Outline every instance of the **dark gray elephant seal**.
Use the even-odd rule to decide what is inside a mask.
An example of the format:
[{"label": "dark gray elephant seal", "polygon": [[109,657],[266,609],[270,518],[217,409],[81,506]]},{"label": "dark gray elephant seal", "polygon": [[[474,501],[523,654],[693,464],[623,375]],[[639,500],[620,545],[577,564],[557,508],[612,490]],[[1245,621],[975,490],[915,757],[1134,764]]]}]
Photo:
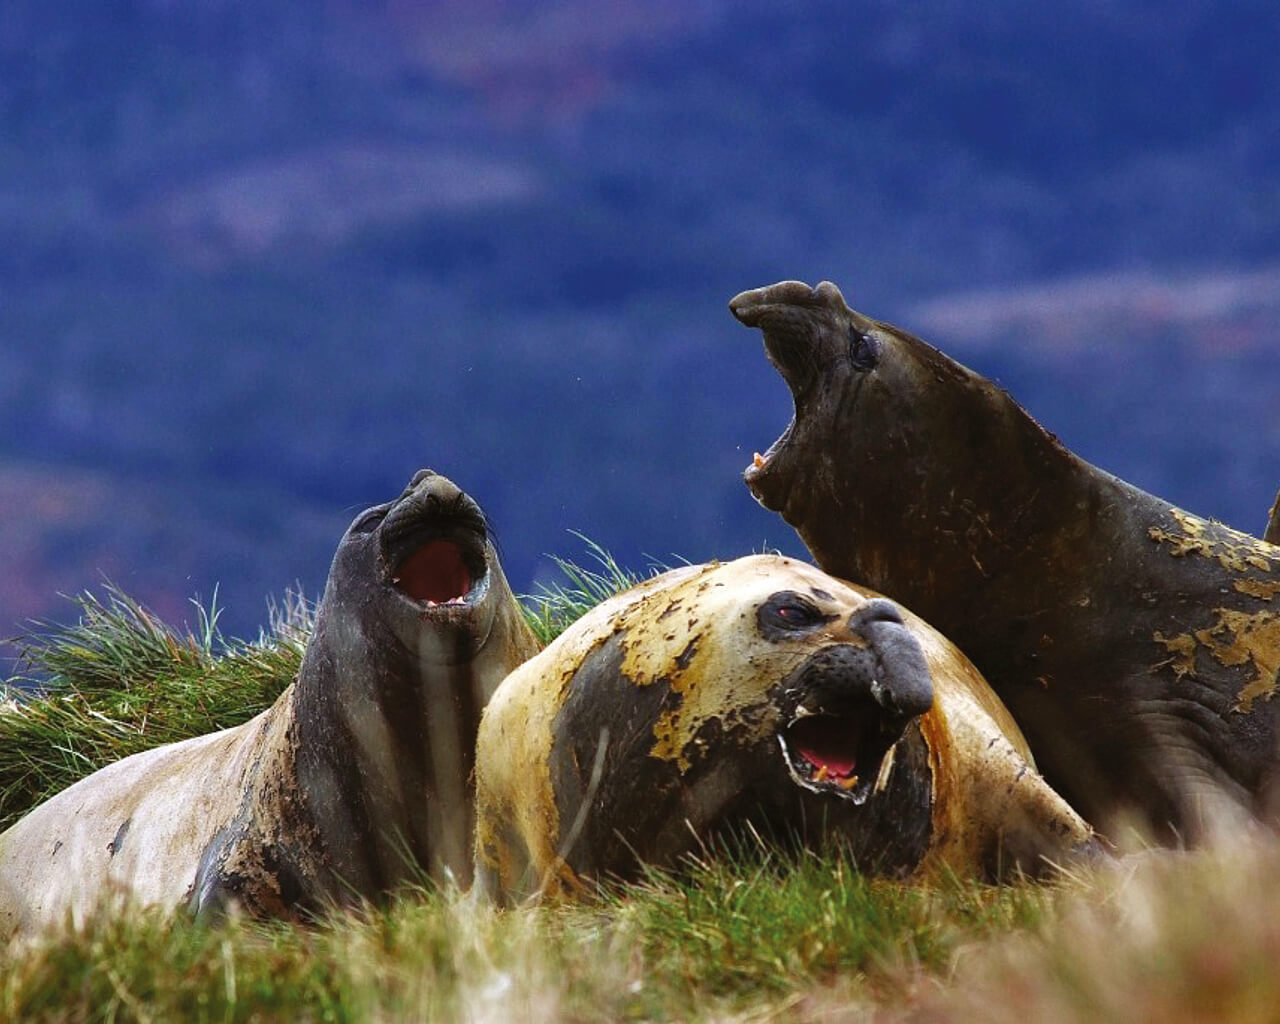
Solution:
[{"label": "dark gray elephant seal", "polygon": [[942,631],[972,659],[1022,727],[1049,782],[1100,828],[1131,819],[1161,840],[1193,840],[1216,823],[1230,826],[1267,813],[1276,779],[1278,744],[1276,688],[1280,671],[1280,548],[1187,513],[1090,465],[1069,452],[999,388],[909,334],[849,310],[835,285],[787,282],[737,295],[729,305],[737,320],[763,331],[766,352],[793,392],[796,416],[783,435],[744,475],[757,500],[789,521],[823,568],[899,599]]},{"label": "dark gray elephant seal", "polygon": [[0,836],[0,937],[28,933],[126,902],[207,912],[233,904],[255,915],[293,915],[381,894],[422,869],[469,881],[474,741],[482,707],[504,676],[537,649],[500,568],[482,511],[446,477],[422,470],[397,500],[368,509],[354,520],[338,547],[298,677],[271,708],[239,727],[139,753],[87,777],[33,810]]},{"label": "dark gray elephant seal", "polygon": [[909,877],[941,871],[994,879],[1020,868],[1031,871],[1098,849],[1089,827],[1037,774],[1018,728],[969,662],[935,630],[890,601],[783,556],[757,555],[730,562],[674,569],[600,605],[505,680],[486,709],[477,743],[476,885],[481,894],[504,903],[540,894],[572,895],[594,878],[634,879],[645,865],[670,867],[724,835],[750,829],[808,845],[836,842],[866,871]]}]

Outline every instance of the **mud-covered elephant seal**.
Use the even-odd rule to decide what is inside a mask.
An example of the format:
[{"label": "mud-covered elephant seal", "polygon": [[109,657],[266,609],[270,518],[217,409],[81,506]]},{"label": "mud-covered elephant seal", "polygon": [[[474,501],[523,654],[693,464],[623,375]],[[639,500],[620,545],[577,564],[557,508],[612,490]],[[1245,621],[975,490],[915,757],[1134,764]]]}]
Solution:
[{"label": "mud-covered elephant seal", "polygon": [[589,879],[634,878],[643,864],[669,866],[724,834],[749,828],[808,843],[836,839],[867,870],[906,876],[945,866],[968,875],[1000,877],[1016,865],[1034,872],[1053,860],[1096,849],[1091,830],[1038,776],[1019,731],[968,661],[936,631],[892,602],[834,579],[811,566],[773,554],[671,570],[601,604],[503,682],[483,716],[477,746],[476,885],[483,895],[505,902],[537,893],[573,893]]},{"label": "mud-covered elephant seal", "polygon": [[352,522],[337,550],[298,677],[271,708],[241,726],[137,754],[99,770],[33,810],[0,836],[0,937],[82,919],[115,900],[202,912],[232,904],[258,915],[290,915],[380,894],[422,867],[438,875],[446,869],[465,883],[470,878],[471,782],[475,735],[482,707],[504,676],[537,648],[504,578],[481,509],[446,477],[422,470],[398,499],[366,510]]},{"label": "mud-covered elephant seal", "polygon": [[1048,781],[1097,826],[1111,828],[1131,819],[1162,840],[1194,840],[1209,826],[1242,822],[1274,801],[1278,750],[1276,687],[1280,670],[1280,547],[1193,516],[1090,465],[1067,450],[1000,389],[910,334],[850,310],[835,285],[788,282],[742,293],[729,302],[735,318],[763,331],[766,353],[794,393],[795,416],[785,432],[744,474],[760,503],[783,514],[825,571],[869,586],[907,604],[970,656],[1022,728]]}]

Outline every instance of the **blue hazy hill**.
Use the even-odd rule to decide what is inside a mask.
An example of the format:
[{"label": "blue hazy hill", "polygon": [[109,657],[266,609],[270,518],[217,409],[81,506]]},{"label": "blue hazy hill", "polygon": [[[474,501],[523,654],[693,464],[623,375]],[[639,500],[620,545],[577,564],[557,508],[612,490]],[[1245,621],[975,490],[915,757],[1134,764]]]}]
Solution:
[{"label": "blue hazy hill", "polygon": [[514,585],[526,590],[549,568],[544,553],[580,555],[579,529],[627,561],[736,555],[765,543],[799,551],[787,527],[750,502],[738,473],[786,424],[787,391],[724,305],[735,291],[789,277],[836,280],[857,309],[913,330],[1000,382],[1086,458],[1192,509],[1256,532],[1280,480],[1280,300],[1270,270],[1280,263],[1280,21],[1271,3],[961,3],[817,2],[785,9],[755,0],[588,4],[584,0],[295,5],[278,0],[111,0],[84,6],[9,0],[0,16],[0,502],[4,513],[0,623],[74,612],[55,596],[112,579],[172,617],[217,585],[230,633],[256,632],[268,598],[296,580],[316,595],[338,536],[355,510],[393,495],[421,464],[449,473],[492,513]]}]

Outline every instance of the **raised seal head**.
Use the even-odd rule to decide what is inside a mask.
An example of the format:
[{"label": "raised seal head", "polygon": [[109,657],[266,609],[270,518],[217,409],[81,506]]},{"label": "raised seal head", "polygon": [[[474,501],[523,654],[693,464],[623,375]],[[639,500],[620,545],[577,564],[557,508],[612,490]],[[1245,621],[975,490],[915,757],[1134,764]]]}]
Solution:
[{"label": "raised seal head", "polygon": [[[930,531],[939,519],[955,519],[954,530],[973,532],[965,504],[972,494],[1003,493],[1011,504],[1025,500],[1044,461],[1070,457],[1054,439],[1014,405],[1001,390],[916,337],[850,309],[836,284],[787,281],[740,293],[729,302],[730,311],[742,324],[761,329],[766,355],[789,386],[795,416],[778,439],[744,471],[744,480],[757,500],[795,526],[823,569],[895,595],[896,576],[909,572],[922,582],[936,570],[915,533]],[[1005,554],[990,538],[977,536],[975,554],[989,572]],[[904,599],[932,621],[932,613],[911,594]],[[1004,443],[1006,430],[1018,437],[1016,445]]]},{"label": "raised seal head", "polygon": [[370,642],[413,650],[431,662],[442,664],[469,662],[488,645],[497,622],[501,628],[510,609],[510,590],[499,562],[485,515],[475,500],[444,476],[426,468],[415,474],[399,498],[366,509],[355,518],[337,547],[319,616],[350,616]]},{"label": "raised seal head", "polygon": [[436,875],[447,874],[464,883],[469,879],[474,744],[481,711],[504,676],[538,649],[503,573],[486,519],[477,502],[446,477],[426,468],[416,473],[399,497],[358,514],[338,546],[298,681],[299,769],[315,819],[336,823],[326,831],[335,873],[360,891],[379,891],[414,871],[412,861]]}]

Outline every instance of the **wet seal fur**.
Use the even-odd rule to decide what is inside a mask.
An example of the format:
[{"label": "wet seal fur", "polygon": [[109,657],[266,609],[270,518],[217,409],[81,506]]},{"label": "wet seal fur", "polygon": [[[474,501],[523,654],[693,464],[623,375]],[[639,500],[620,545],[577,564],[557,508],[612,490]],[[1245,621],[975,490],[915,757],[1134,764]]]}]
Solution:
[{"label": "wet seal fur", "polygon": [[764,506],[782,513],[826,571],[866,584],[908,605],[949,637],[972,659],[1023,729],[1049,782],[1094,824],[1105,829],[1134,821],[1154,838],[1182,842],[1268,814],[1276,783],[1279,705],[1274,697],[1280,672],[1280,547],[1195,517],[1088,464],[1064,448],[1001,389],[902,330],[851,311],[834,285],[790,282],[742,293],[729,303],[735,318],[763,332],[766,352],[793,392],[795,415],[784,434],[744,472],[747,485]]},{"label": "wet seal fur", "polygon": [[298,676],[271,708],[241,726],[136,754],[88,776],[32,811],[0,836],[0,938],[83,920],[92,912],[124,902],[209,913],[233,905],[258,916],[291,916],[379,895],[423,869],[469,881],[474,740],[482,707],[504,676],[538,648],[506,583],[479,506],[445,477],[422,470],[397,500],[368,509],[352,522],[337,550]]},{"label": "wet seal fur", "polygon": [[673,867],[686,854],[745,827],[810,844],[836,840],[867,870],[908,877],[941,868],[992,879],[1099,849],[1088,825],[1038,777],[1020,731],[968,661],[936,631],[892,602],[834,579],[814,567],[780,556],[764,555],[672,570],[600,605],[505,680],[484,713],[477,744],[476,885],[482,895],[505,903],[538,894],[573,894],[594,878],[635,879],[642,864]]}]

